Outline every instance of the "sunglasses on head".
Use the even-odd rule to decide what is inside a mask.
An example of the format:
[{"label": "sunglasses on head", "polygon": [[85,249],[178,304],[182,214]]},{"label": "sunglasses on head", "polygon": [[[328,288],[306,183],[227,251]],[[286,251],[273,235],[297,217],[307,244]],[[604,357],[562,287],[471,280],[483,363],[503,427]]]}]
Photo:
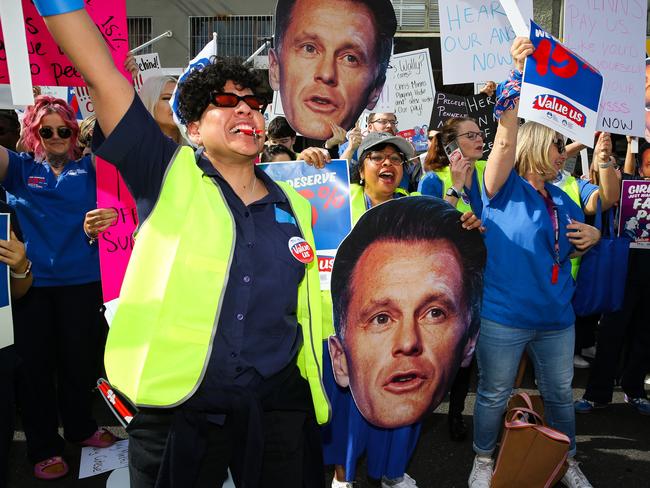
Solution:
[{"label": "sunglasses on head", "polygon": [[[72,134],[72,130],[68,127],[63,126],[61,127],[57,127],[56,130],[58,137],[62,139],[66,139],[70,138]],[[54,130],[50,127],[41,127],[38,132],[41,138],[46,139],[51,139],[54,135]]]},{"label": "sunglasses on head", "polygon": [[556,145],[557,149],[560,154],[564,153],[566,149],[566,144],[563,138],[559,137],[558,137],[551,142],[555,145]]},{"label": "sunglasses on head", "polygon": [[218,107],[232,108],[237,106],[242,101],[248,105],[253,110],[264,112],[266,107],[266,103],[264,99],[255,95],[248,95],[240,96],[234,93],[220,92],[211,92],[211,103]]}]

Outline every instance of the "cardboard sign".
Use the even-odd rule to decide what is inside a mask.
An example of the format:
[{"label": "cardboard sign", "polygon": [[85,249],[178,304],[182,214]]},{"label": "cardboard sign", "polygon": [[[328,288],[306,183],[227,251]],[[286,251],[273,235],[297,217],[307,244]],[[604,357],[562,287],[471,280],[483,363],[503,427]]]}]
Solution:
[{"label": "cardboard sign", "polygon": [[[515,37],[515,33],[503,7],[497,0],[439,0],[440,32],[441,53],[444,85],[494,80],[498,82],[506,77],[508,73],[513,67],[513,61],[510,52],[510,46]],[[517,5],[526,19],[533,19],[533,0],[517,0]]]},{"label": "cardboard sign", "polygon": [[650,181],[639,181],[623,180],[622,185],[620,207],[619,230],[619,236],[626,236],[632,240],[630,247],[650,250]]},{"label": "cardboard sign", "polygon": [[483,153],[484,160],[487,158],[492,149],[498,123],[494,115],[494,110],[495,100],[494,96],[490,97],[483,94],[466,97],[467,116],[475,119],[479,127],[485,134]]},{"label": "cardboard sign", "polygon": [[467,104],[466,97],[437,92],[435,98],[435,103],[432,115],[432,120],[433,128],[437,130],[441,128],[445,121],[450,118],[461,117],[467,117],[468,115]]},{"label": "cardboard sign", "polygon": [[[333,260],[336,250],[343,239],[351,230],[351,211],[349,174],[346,160],[334,160],[321,170],[302,162],[289,162],[265,163],[258,166],[274,180],[287,182],[303,196],[309,200],[312,206],[312,223],[321,279],[321,290],[329,289]],[[291,222],[293,217],[284,213],[281,209],[276,209],[276,220],[280,222],[286,221]]]},{"label": "cardboard sign", "polygon": [[603,83],[603,77],[593,66],[567,48],[556,39],[532,21],[530,37],[536,49],[532,56],[527,58],[523,76],[519,109],[519,117],[538,122],[590,147],[594,144],[594,132],[596,128],[598,110]]},{"label": "cardboard sign", "polygon": [[[80,74],[55,43],[31,0],[22,0],[30,68],[33,85],[60,86],[81,86],[85,84]],[[97,26],[107,45],[117,67],[129,78],[128,74],[124,72],[123,64],[128,50],[128,38],[126,24],[126,7],[125,0],[86,0],[86,10]],[[10,78],[6,60],[4,39],[0,32],[0,84],[10,84]]]},{"label": "cardboard sign", "polygon": [[149,78],[163,75],[162,67],[158,53],[147,54],[134,56],[136,62],[139,68],[139,72],[134,82],[136,89],[139,92],[144,82]]},{"label": "cardboard sign", "polygon": [[[12,345],[14,341],[13,336],[13,328],[10,289],[10,280],[9,267],[7,264],[0,262],[0,349]],[[0,239],[4,240],[8,240],[10,235],[10,214],[4,213],[0,213]]]},{"label": "cardboard sign", "polygon": [[601,72],[604,79],[603,90],[600,103],[597,129],[613,133],[628,135],[643,136],[645,123],[643,110],[645,71],[645,42],[648,1],[634,0],[627,2],[586,2],[582,0],[566,0],[564,8],[564,44],[569,48],[586,59]]},{"label": "cardboard sign", "polygon": [[118,297],[134,244],[133,234],[138,224],[137,212],[135,202],[121,176],[115,167],[100,158],[96,158],[97,198],[98,208],[114,208],[118,214],[117,220],[105,231],[100,234],[98,239],[99,243],[100,265],[101,277],[104,303],[108,302]]}]

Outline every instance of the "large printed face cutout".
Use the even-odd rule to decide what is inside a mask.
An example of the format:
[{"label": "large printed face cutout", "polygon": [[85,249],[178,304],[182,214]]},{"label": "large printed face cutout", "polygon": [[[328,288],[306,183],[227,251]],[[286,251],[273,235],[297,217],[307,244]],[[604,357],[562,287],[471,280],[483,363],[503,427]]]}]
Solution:
[{"label": "large printed face cutout", "polygon": [[355,265],[351,275],[350,301],[345,314],[345,329],[343,340],[331,336],[329,346],[335,378],[339,386],[349,386],[357,406],[364,417],[372,424],[380,427],[391,428],[412,424],[440,403],[448,390],[463,358],[471,357],[475,340],[466,341],[469,324],[468,308],[463,296],[463,279],[462,268],[456,248],[446,238],[427,241],[376,241],[365,250]]},{"label": "large printed face cutout", "polygon": [[[332,136],[331,124],[335,124],[347,130],[352,128],[364,109],[372,109],[377,101],[384,83],[376,83],[380,76],[379,34],[375,15],[364,2],[351,0],[297,0],[293,3],[280,0],[275,14],[280,17],[276,31],[276,44],[269,54],[269,79],[271,87],[279,93],[285,116],[292,127],[305,137],[324,140]],[[389,3],[390,12],[384,14],[395,16]]]}]

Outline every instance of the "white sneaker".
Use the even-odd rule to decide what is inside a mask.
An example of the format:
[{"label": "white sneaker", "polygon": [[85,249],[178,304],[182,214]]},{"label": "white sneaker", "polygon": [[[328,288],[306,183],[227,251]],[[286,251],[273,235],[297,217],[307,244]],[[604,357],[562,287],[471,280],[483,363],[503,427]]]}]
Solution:
[{"label": "white sneaker", "polygon": [[579,463],[572,457],[567,458],[568,469],[561,481],[566,487],[571,488],[593,488],[593,487],[579,467]]},{"label": "white sneaker", "polygon": [[474,460],[468,483],[469,488],[490,488],[493,471],[494,463],[493,459],[490,457],[485,457],[476,455]]},{"label": "white sneaker", "polygon": [[583,358],[582,356],[578,355],[574,355],[573,362],[574,367],[576,368],[583,369],[588,368],[590,367],[590,363]]},{"label": "white sneaker", "polygon": [[344,481],[338,481],[335,476],[332,481],[331,487],[334,488],[353,488],[353,483]]},{"label": "white sneaker", "polygon": [[596,353],[596,347],[595,345],[590,347],[581,349],[581,356],[585,357],[586,358],[595,359]]},{"label": "white sneaker", "polygon": [[394,479],[390,479],[384,476],[381,481],[381,488],[417,488],[416,481],[406,473],[402,477]]}]

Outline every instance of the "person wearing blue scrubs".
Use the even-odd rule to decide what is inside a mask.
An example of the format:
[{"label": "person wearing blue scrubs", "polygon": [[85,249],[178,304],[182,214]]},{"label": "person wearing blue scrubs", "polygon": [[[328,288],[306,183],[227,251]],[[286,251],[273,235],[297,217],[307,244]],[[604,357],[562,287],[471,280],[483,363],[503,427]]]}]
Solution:
[{"label": "person wearing blue scrubs", "polygon": [[[571,382],[573,374],[574,314],[571,302],[575,286],[571,273],[570,258],[586,251],[600,239],[600,232],[584,223],[584,214],[568,195],[551,184],[557,173],[555,163],[563,157],[559,147],[560,135],[551,129],[530,121],[518,128],[518,92],[515,88],[504,100],[502,90],[496,106],[505,106],[499,122],[494,145],[485,168],[482,218],[486,231],[484,236],[489,258],[486,269],[481,322],[476,354],[479,372],[479,381],[474,416],[474,450],[476,454],[468,484],[470,488],[489,488],[493,472],[493,456],[507,402],[512,391],[522,353],[526,350],[534,365],[539,388],[545,403],[545,417],[550,426],[564,433],[570,440],[568,469],[561,482],[571,488],[587,488],[592,487],[575,460],[575,417]],[[517,38],[510,49],[520,72],[526,57],[535,51],[529,39]]]}]

